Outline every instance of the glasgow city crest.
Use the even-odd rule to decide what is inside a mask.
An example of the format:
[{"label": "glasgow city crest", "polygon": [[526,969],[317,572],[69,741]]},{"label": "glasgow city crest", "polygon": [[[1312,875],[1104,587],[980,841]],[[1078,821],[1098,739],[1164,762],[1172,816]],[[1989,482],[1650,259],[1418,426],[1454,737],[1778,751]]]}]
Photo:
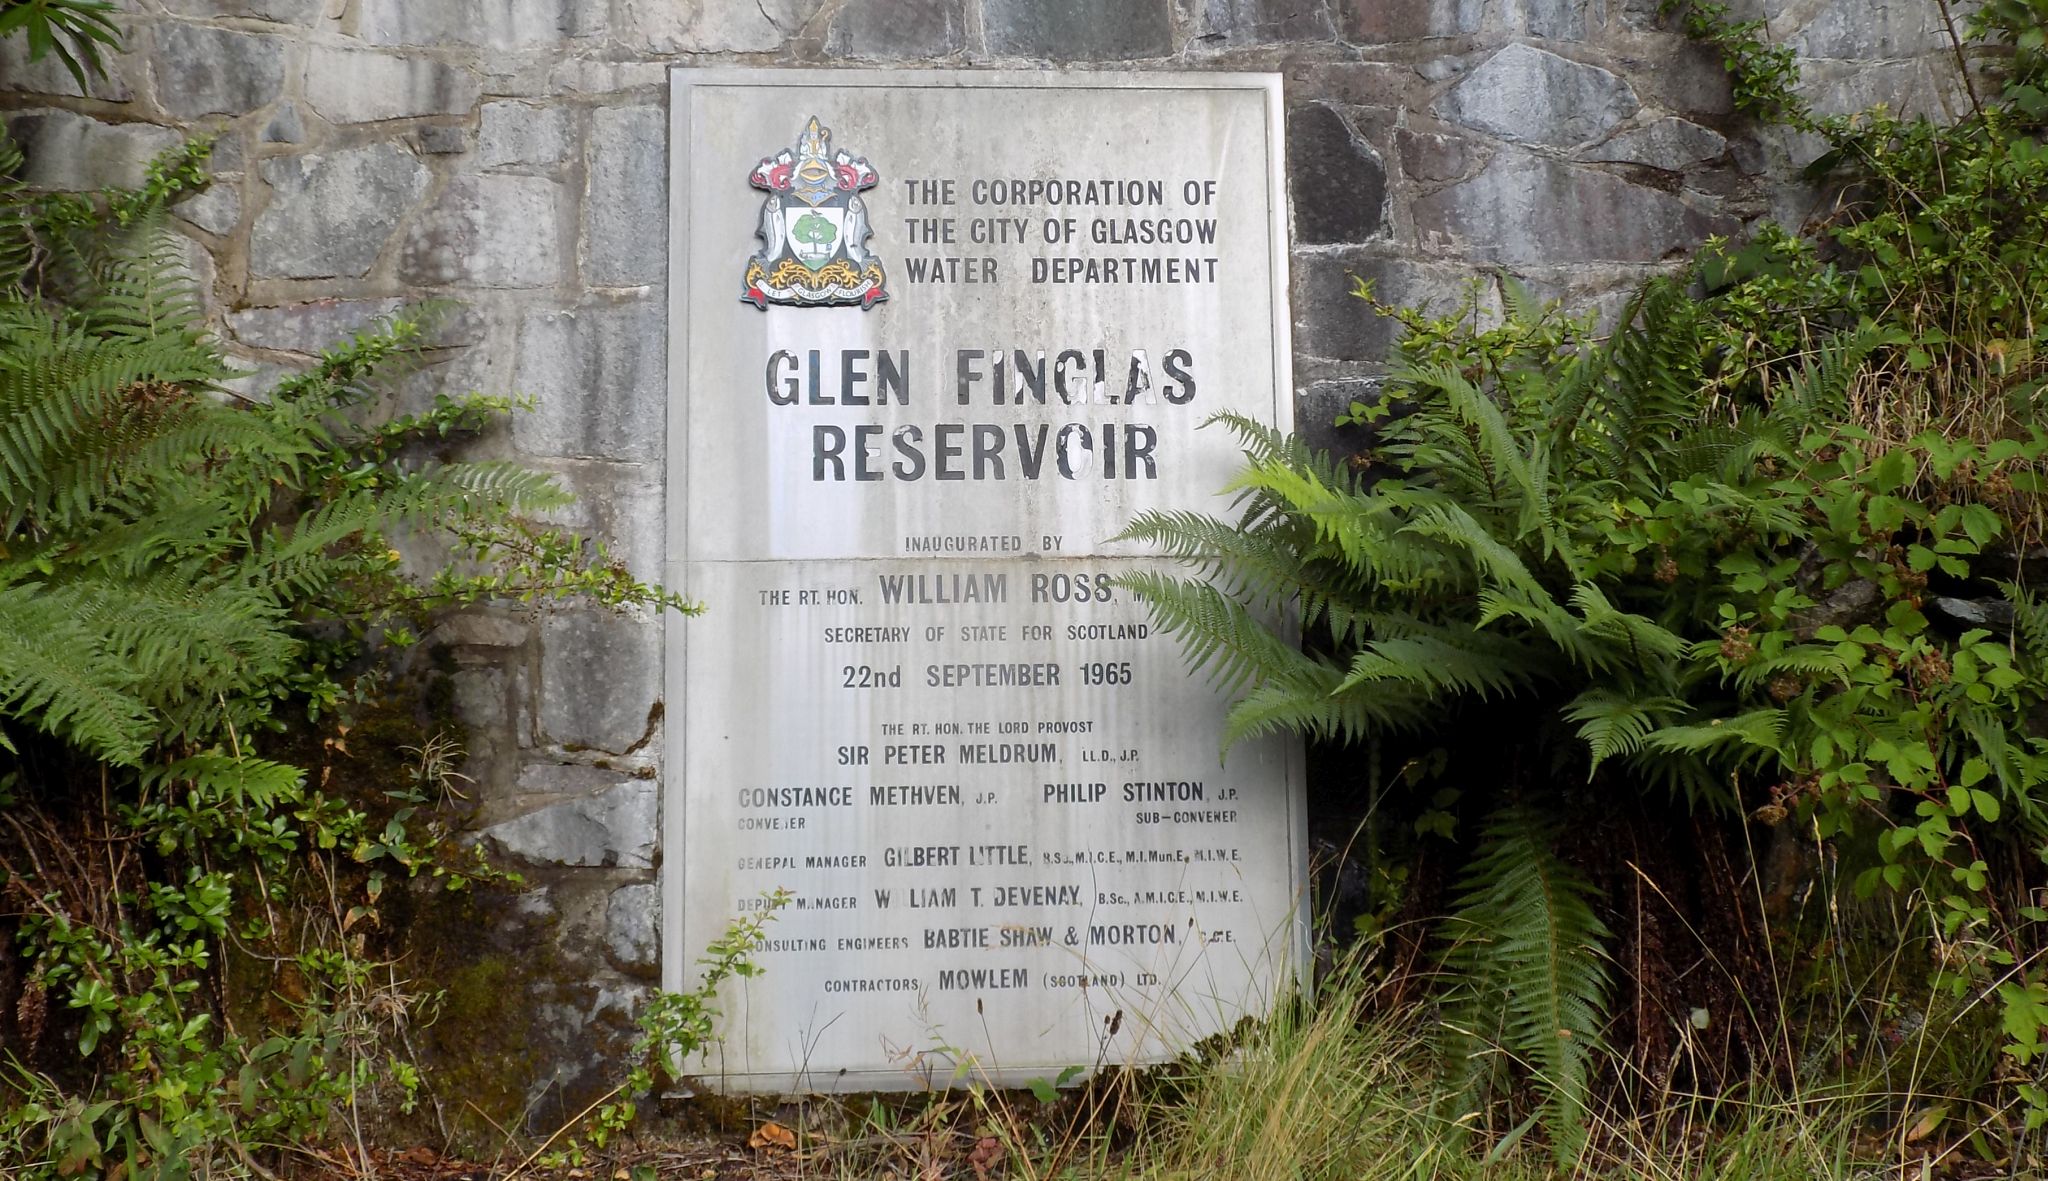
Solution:
[{"label": "glasgow city crest", "polygon": [[879,177],[865,159],[831,147],[831,132],[813,115],[793,146],[762,160],[750,175],[751,185],[766,192],[757,233],[764,245],[746,264],[742,299],[765,311],[770,302],[790,306],[859,305],[863,310],[888,297],[883,268],[865,244],[870,235],[866,204],[858,194],[877,185]]}]

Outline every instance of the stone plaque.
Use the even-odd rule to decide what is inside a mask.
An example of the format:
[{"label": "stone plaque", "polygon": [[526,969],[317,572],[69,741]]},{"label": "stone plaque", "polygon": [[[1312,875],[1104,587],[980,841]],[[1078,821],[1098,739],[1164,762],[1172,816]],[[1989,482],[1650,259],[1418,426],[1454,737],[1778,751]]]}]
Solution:
[{"label": "stone plaque", "polygon": [[670,628],[663,968],[668,988],[690,985],[706,945],[775,888],[790,891],[752,977],[724,993],[723,1043],[693,1069],[722,1089],[795,1092],[925,1087],[968,1077],[1014,1083],[1107,1063],[1160,1061],[1266,1007],[1305,962],[1301,754],[1289,741],[1246,742],[1219,758],[1224,701],[1113,578],[1161,560],[1114,536],[1144,509],[1210,509],[1242,460],[1227,430],[1197,428],[1224,410],[1288,426],[1291,400],[1279,79],[1275,75],[743,70],[677,70],[673,87],[668,579],[710,609]]}]

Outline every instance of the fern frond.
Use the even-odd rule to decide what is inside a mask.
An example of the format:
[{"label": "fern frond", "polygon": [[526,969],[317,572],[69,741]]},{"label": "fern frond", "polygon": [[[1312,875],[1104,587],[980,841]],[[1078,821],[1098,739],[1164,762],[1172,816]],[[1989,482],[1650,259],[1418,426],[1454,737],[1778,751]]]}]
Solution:
[{"label": "fern frond", "polygon": [[1784,758],[1782,739],[1786,719],[1785,710],[1766,708],[1753,710],[1732,717],[1716,718],[1701,722],[1662,726],[1648,734],[1642,743],[1645,747],[1658,752],[1730,757],[1737,762],[1752,762],[1767,758]]},{"label": "fern frond", "polygon": [[[1142,571],[1125,576],[1122,583],[1145,598],[1156,623],[1179,642],[1192,669],[1204,673],[1225,692],[1235,692],[1254,682],[1312,678],[1315,663],[1278,635],[1242,603],[1207,582]],[[1333,688],[1337,678],[1331,676],[1328,681]]]},{"label": "fern frond", "polygon": [[[1479,848],[1462,881],[1455,911],[1443,930],[1449,942],[1442,961],[1454,979],[1445,1024],[1465,1032],[1462,1041],[1494,1040],[1525,1067],[1540,1093],[1546,1129],[1560,1163],[1575,1160],[1584,1138],[1592,1079],[1602,1042],[1609,977],[1602,945],[1610,933],[1592,909],[1593,889],[1554,854],[1552,825],[1530,809],[1511,805],[1490,816],[1482,829]],[[1468,1060],[1486,1047],[1467,1045]]]},{"label": "fern frond", "polygon": [[120,341],[94,338],[42,315],[28,319],[29,330],[13,337],[0,357],[0,519],[9,527],[30,516],[76,522],[127,476],[160,471],[168,462],[163,441],[172,438],[178,451],[196,442],[177,433],[192,429],[227,430],[223,411],[195,400],[183,387],[207,379],[212,370],[205,350],[175,341]]},{"label": "fern frond", "polygon": [[0,127],[0,297],[23,292],[34,258],[30,197],[26,186],[19,179],[25,161],[19,146],[4,127]]},{"label": "fern frond", "polygon": [[1465,508],[1447,499],[1430,504],[1416,506],[1403,533],[1447,543],[1464,554],[1481,577],[1480,584],[1536,597],[1548,597],[1548,593],[1520,555],[1497,538]]},{"label": "fern frond", "polygon": [[1344,680],[1332,691],[1338,695],[1369,683],[1404,686],[1425,699],[1471,694],[1481,699],[1505,697],[1534,683],[1543,663],[1530,657],[1523,647],[1491,636],[1486,643],[1466,646],[1449,643],[1440,637],[1415,636],[1373,641],[1353,657]]},{"label": "fern frond", "polygon": [[131,766],[140,760],[150,741],[151,713],[133,692],[134,674],[106,655],[96,637],[63,602],[51,598],[32,585],[0,585],[0,715],[23,719],[44,732],[66,738],[109,762]]},{"label": "fern frond", "polygon": [[130,580],[90,579],[51,586],[46,593],[92,631],[102,651],[134,675],[136,695],[160,710],[187,698],[198,698],[201,711],[212,711],[218,694],[245,692],[284,674],[300,644],[290,636],[287,610],[275,590],[238,584],[200,585],[175,565],[161,564],[146,577]]},{"label": "fern frond", "polygon": [[1664,475],[1664,444],[1689,432],[1698,419],[1704,316],[1680,284],[1665,276],[1650,280],[1637,294],[1603,354],[1608,378],[1594,385],[1587,415],[1580,420],[1579,435],[1604,478],[1632,483],[1647,475]]},{"label": "fern frond", "polygon": [[1968,738],[1971,752],[1984,759],[1991,769],[2004,799],[2015,804],[2030,826],[2038,829],[2044,817],[2039,799],[2039,773],[2033,762],[2039,752],[2015,748],[2006,719],[1984,706],[1971,706],[1956,711],[1956,724]]},{"label": "fern frond", "polygon": [[1470,431],[1471,447],[1485,471],[1491,474],[1488,498],[1525,519],[1541,499],[1537,474],[1529,456],[1523,453],[1498,404],[1450,365],[1409,366],[1394,375],[1394,379],[1415,389],[1434,391],[1443,398],[1456,419]]},{"label": "fern frond", "polygon": [[170,228],[162,208],[152,208],[121,233],[98,272],[98,292],[78,305],[81,320],[94,334],[111,340],[137,342],[167,342],[196,346],[205,327],[202,297],[184,262],[190,241]]},{"label": "fern frond", "polygon": [[267,813],[279,804],[297,797],[304,784],[305,772],[301,768],[249,756],[238,757],[215,752],[180,759],[162,766],[144,769],[144,783],[166,785],[195,793],[209,805],[230,805],[236,812]]},{"label": "fern frond", "polygon": [[1228,593],[1273,607],[1298,594],[1306,624],[1314,622],[1333,598],[1347,593],[1349,580],[1328,576],[1337,572],[1303,558],[1313,537],[1283,520],[1278,525],[1258,525],[1252,513],[1236,524],[1203,514],[1189,511],[1155,511],[1142,514],[1115,539],[1149,544],[1167,557],[1191,566]]},{"label": "fern frond", "polygon": [[1799,429],[1844,419],[1853,382],[1876,349],[1897,341],[1897,330],[1881,327],[1875,323],[1865,323],[1854,331],[1842,334],[1823,343],[1813,356],[1803,360],[1798,371],[1774,393],[1769,417],[1792,424],[1795,438]]},{"label": "fern frond", "polygon": [[1612,757],[1633,755],[1642,748],[1645,738],[1659,725],[1684,711],[1686,703],[1674,697],[1633,698],[1610,689],[1598,688],[1585,690],[1565,706],[1561,712],[1567,719],[1578,724],[1578,736],[1587,743],[1591,756],[1588,774],[1589,781],[1604,761]]},{"label": "fern frond", "polygon": [[1614,667],[1615,657],[1612,646],[1591,637],[1583,628],[1583,622],[1544,592],[1538,597],[1514,591],[1488,591],[1477,596],[1479,615],[1475,626],[1487,628],[1507,618],[1520,621],[1545,638],[1564,655],[1572,665],[1588,673],[1599,673]]},{"label": "fern frond", "polygon": [[2015,632],[2029,655],[2037,660],[2048,658],[2048,606],[2024,586],[2017,582],[2008,581],[1999,583],[2007,602],[2014,608]]},{"label": "fern frond", "polygon": [[1535,295],[1526,284],[1513,275],[1502,271],[1498,277],[1505,311],[1509,321],[1523,327],[1535,327],[1544,321],[1549,311],[1549,305]]},{"label": "fern frond", "polygon": [[[1851,670],[1847,662],[1830,647],[1817,644],[1801,644],[1787,648],[1773,655],[1755,655],[1736,669],[1734,678],[1736,685],[1746,692],[1759,688],[1780,677],[1790,675],[1800,679],[1837,683],[1847,682]],[[1710,659],[1719,652],[1720,644],[1716,641],[1705,641],[1698,646],[1695,653],[1703,659]]]},{"label": "fern frond", "polygon": [[1655,674],[1663,672],[1663,666],[1683,654],[1689,646],[1683,638],[1644,616],[1615,608],[1596,584],[1580,583],[1572,590],[1571,601],[1583,619],[1583,633],[1610,644],[1617,663],[1625,662]]}]

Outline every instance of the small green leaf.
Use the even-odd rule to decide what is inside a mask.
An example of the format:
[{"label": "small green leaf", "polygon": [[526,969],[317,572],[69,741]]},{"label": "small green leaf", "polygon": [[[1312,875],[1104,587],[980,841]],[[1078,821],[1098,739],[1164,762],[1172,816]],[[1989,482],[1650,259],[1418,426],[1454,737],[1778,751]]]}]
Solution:
[{"label": "small green leaf", "polygon": [[1911,453],[1903,448],[1889,452],[1876,462],[1871,471],[1870,480],[1873,487],[1883,492],[1892,492],[1904,487],[1914,478],[1917,466]]},{"label": "small green leaf", "polygon": [[1884,537],[1896,532],[1905,523],[1907,512],[1905,504],[1897,498],[1889,495],[1876,495],[1871,497],[1866,507],[1865,518],[1873,536]]},{"label": "small green leaf", "polygon": [[1980,547],[1990,543],[2003,531],[2002,524],[1997,514],[1983,505],[1974,504],[1965,506],[1962,517],[1962,525],[1966,534]]},{"label": "small green leaf", "polygon": [[1924,615],[1908,601],[1901,600],[1892,604],[1886,613],[1887,624],[1908,636],[1920,634],[1926,630],[1928,621]]}]

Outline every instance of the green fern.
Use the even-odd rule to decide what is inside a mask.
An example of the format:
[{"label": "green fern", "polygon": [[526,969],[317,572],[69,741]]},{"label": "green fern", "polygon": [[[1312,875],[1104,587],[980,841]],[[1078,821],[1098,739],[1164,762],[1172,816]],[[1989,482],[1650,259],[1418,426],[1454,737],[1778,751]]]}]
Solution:
[{"label": "green fern", "polygon": [[[210,744],[224,732],[259,730],[297,675],[305,624],[317,618],[365,630],[412,605],[473,601],[517,580],[522,593],[595,594],[610,602],[645,601],[689,609],[680,599],[591,565],[580,540],[549,539],[538,555],[506,548],[507,539],[549,537],[520,523],[519,514],[560,508],[569,498],[549,475],[502,462],[455,463],[429,457],[415,442],[479,425],[508,407],[505,399],[440,398],[432,410],[397,422],[374,422],[362,407],[420,353],[427,321],[400,317],[330,350],[308,374],[282,382],[267,401],[239,407],[214,396],[226,370],[182,263],[184,240],[167,229],[162,203],[188,182],[205,144],[181,147],[152,166],[145,190],[109,196],[107,216],[71,203],[38,204],[11,182],[0,185],[0,723],[41,731],[112,765],[141,766],[154,754]],[[388,533],[449,529],[474,573],[415,586],[399,571]],[[0,166],[20,157],[0,136]]]},{"label": "green fern", "polygon": [[[97,643],[94,634],[72,614],[63,600],[39,593],[34,586],[0,585],[0,719],[23,719],[45,732],[64,737],[108,762],[131,764],[141,759],[153,735],[150,712],[133,690],[133,677]],[[0,746],[15,751],[15,744],[0,727]]]},{"label": "green fern", "polygon": [[1452,1060],[1466,1063],[1468,1111],[1476,1111],[1488,1100],[1491,1054],[1504,1053],[1538,1085],[1546,1130],[1561,1166],[1576,1161],[1584,1139],[1592,1082],[1604,1050],[1602,1035],[1610,980],[1602,947],[1610,933],[1591,908],[1592,889],[1555,855],[1553,826],[1536,811],[1512,804],[1489,817],[1442,935],[1447,944],[1441,959],[1455,982],[1445,1001],[1444,1025],[1449,1034]]},{"label": "green fern", "polygon": [[1646,738],[1663,722],[1684,711],[1685,702],[1673,697],[1640,699],[1605,688],[1591,688],[1581,693],[1564,706],[1562,713],[1565,718],[1578,724],[1578,736],[1585,741],[1590,755],[1588,779],[1596,775],[1601,764],[1612,758],[1631,756],[1643,749]]},{"label": "green fern", "polygon": [[26,185],[19,179],[25,162],[19,146],[0,127],[0,296],[18,295],[23,292],[33,264],[34,252],[31,230],[31,206]]},{"label": "green fern", "polygon": [[[1841,659],[1818,644],[1779,645],[1724,663],[1730,621],[1738,619],[1721,563],[1762,571],[1811,530],[1811,499],[1767,466],[1773,454],[1798,457],[1805,434],[1845,397],[1872,345],[1860,335],[1834,344],[1771,405],[1724,406],[1709,365],[1721,331],[1674,279],[1647,283],[1604,343],[1515,290],[1502,328],[1434,338],[1416,320],[1384,387],[1384,414],[1359,411],[1376,435],[1359,475],[1250,420],[1222,417],[1245,451],[1234,517],[1152,512],[1123,533],[1192,568],[1187,578],[1153,571],[1124,579],[1195,665],[1236,696],[1224,740],[1290,731],[1337,743],[1370,744],[1370,757],[1413,748],[1444,752],[1413,781],[1418,830],[1444,831],[1437,794],[1454,787],[1459,809],[1491,809],[1504,798],[1572,792],[1578,809],[1649,794],[1732,813],[1746,779],[1778,778],[1795,745],[1784,709],[1758,705],[1756,695],[1826,681]],[[1580,1140],[1606,979],[1590,892],[1547,847],[1548,821],[1513,807],[1489,820],[1451,926],[1462,935],[1445,963],[1471,1017],[1507,1015],[1486,1037],[1527,1064],[1521,1077],[1539,1092],[1551,1139],[1564,1150]],[[1512,726],[1512,759],[1501,759],[1464,728]]]}]

